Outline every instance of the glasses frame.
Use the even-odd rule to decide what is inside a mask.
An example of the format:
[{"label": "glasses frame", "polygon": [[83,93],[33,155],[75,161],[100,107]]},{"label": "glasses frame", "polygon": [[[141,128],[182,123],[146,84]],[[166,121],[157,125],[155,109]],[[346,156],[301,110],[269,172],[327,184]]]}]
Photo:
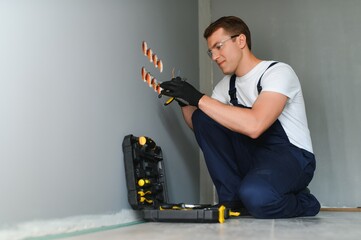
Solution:
[{"label": "glasses frame", "polygon": [[213,55],[213,53],[212,51],[215,49],[218,51],[220,51],[223,47],[225,42],[241,35],[242,34],[236,34],[238,35],[233,35],[228,38],[217,43],[210,49],[207,50],[207,54],[211,59]]}]

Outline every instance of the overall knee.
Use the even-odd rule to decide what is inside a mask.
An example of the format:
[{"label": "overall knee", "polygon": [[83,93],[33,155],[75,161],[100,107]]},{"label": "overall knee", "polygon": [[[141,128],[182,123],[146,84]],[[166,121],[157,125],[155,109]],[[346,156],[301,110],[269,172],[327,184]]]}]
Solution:
[{"label": "overall knee", "polygon": [[198,130],[203,129],[207,129],[208,124],[209,126],[210,119],[204,112],[198,109],[194,111],[192,115],[192,120],[193,128]]},{"label": "overall knee", "polygon": [[242,184],[239,190],[239,197],[246,208],[250,214],[256,218],[271,218],[270,210],[272,209],[272,204],[277,202],[279,198],[277,193],[275,193],[272,189],[267,187],[263,185],[253,184]]}]

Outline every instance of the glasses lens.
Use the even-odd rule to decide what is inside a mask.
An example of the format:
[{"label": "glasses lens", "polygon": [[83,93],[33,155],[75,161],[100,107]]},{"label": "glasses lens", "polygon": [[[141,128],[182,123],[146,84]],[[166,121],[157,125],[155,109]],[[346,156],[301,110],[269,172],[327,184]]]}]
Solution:
[{"label": "glasses lens", "polygon": [[[239,36],[240,35],[234,35],[232,36],[231,36],[228,38],[216,44],[216,46],[211,49],[217,49],[219,52],[223,46],[225,42],[229,40]],[[206,51],[208,52],[207,53],[210,58],[212,58],[212,50],[210,49]]]},{"label": "glasses lens", "polygon": [[211,50],[207,50],[207,53],[210,58],[212,58],[212,51]]}]

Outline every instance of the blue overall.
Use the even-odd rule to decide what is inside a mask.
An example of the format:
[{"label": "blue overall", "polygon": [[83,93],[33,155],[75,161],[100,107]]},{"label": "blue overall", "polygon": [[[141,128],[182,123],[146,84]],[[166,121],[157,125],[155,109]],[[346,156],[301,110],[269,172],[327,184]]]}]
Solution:
[{"label": "blue overall", "polygon": [[[233,206],[241,203],[253,217],[260,218],[284,218],[300,216],[314,216],[320,211],[320,205],[317,199],[308,191],[307,187],[313,176],[315,168],[315,159],[313,154],[291,144],[278,118],[259,138],[255,139],[230,130],[216,122],[198,109],[192,114],[193,129],[198,143],[203,152],[208,170],[218,193],[219,202]],[[236,96],[235,80],[236,76],[232,75],[230,82],[230,91],[231,103],[235,106],[246,108],[238,102]],[[262,91],[261,82],[262,74],[257,85],[258,93]],[[266,70],[276,63],[275,61]]]}]

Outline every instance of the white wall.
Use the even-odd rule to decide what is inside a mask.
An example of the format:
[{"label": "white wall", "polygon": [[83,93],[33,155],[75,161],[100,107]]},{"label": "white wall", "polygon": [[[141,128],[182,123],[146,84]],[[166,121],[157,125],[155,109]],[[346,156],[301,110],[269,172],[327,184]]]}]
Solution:
[{"label": "white wall", "polygon": [[[306,0],[302,1],[292,0],[285,1],[281,0],[227,0],[221,1],[211,0],[212,21],[226,15],[235,15],[241,17],[249,26],[252,34],[253,50],[256,55],[263,59],[272,59],[288,63],[294,68],[300,79],[303,89],[314,150],[317,160],[317,168],[314,179],[310,186],[311,190],[325,206],[345,206],[352,207],[361,206],[361,191],[359,191],[361,184],[361,153],[360,149],[361,135],[361,128],[359,123],[361,118],[360,96],[361,84],[360,78],[361,74],[361,31],[359,31],[361,20],[359,12],[361,8],[361,2],[356,0],[341,1],[333,0]],[[221,76],[220,71],[215,66],[215,84]]]},{"label": "white wall", "polygon": [[128,207],[121,143],[126,134],[145,135],[151,137],[162,147],[166,163],[170,201],[177,202],[198,202],[199,181],[198,149],[193,136],[183,122],[176,103],[165,108],[162,101],[140,78],[140,68],[145,65],[150,71],[152,66],[141,53],[141,42],[145,39],[164,61],[164,72],[151,71],[160,81],[169,80],[173,67],[197,86],[198,66],[197,2],[190,0],[183,1],[155,0],[52,0],[0,0],[0,214],[0,225],[38,219],[60,218],[74,215],[112,213]]}]

